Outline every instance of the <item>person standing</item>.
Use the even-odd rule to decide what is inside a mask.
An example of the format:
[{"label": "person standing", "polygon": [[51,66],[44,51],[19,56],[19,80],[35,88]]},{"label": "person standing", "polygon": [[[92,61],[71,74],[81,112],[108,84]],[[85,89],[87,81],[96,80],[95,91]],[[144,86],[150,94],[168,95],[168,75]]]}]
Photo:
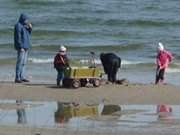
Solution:
[{"label": "person standing", "polygon": [[102,53],[101,52],[100,57],[104,70],[108,77],[108,81],[113,82],[111,83],[116,83],[117,79],[116,81],[116,77],[118,70],[121,66],[121,58],[116,55],[113,53]]},{"label": "person standing", "polygon": [[27,15],[23,13],[22,13],[19,18],[18,22],[15,24],[14,33],[14,45],[16,52],[17,50],[17,55],[16,70],[15,83],[29,82],[30,81],[26,79],[24,75],[25,66],[27,62],[28,55],[28,51],[30,47],[30,37],[32,30],[32,25],[29,20]]},{"label": "person standing", "polygon": [[163,84],[164,82],[164,78],[165,70],[168,66],[171,61],[172,61],[173,57],[171,53],[164,49],[164,47],[162,43],[160,42],[159,41],[158,46],[156,61],[157,66],[156,73],[156,77],[155,84]]},{"label": "person standing", "polygon": [[66,48],[64,46],[60,46],[59,52],[58,52],[54,58],[54,67],[57,71],[57,81],[56,79],[57,83],[57,86],[62,86],[62,82],[64,78],[64,71],[66,67],[69,67],[69,63],[66,53]]}]

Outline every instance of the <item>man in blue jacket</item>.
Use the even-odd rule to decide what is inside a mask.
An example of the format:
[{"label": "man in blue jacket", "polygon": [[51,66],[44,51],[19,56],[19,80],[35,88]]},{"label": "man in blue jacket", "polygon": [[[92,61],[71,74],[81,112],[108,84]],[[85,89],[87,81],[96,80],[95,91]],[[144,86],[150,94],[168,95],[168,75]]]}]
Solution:
[{"label": "man in blue jacket", "polygon": [[30,23],[26,14],[21,14],[19,20],[15,25],[14,32],[14,46],[17,52],[17,56],[16,71],[15,83],[30,82],[24,76],[24,69],[27,62],[28,55],[28,51],[30,47],[30,36],[32,29],[32,24]]}]

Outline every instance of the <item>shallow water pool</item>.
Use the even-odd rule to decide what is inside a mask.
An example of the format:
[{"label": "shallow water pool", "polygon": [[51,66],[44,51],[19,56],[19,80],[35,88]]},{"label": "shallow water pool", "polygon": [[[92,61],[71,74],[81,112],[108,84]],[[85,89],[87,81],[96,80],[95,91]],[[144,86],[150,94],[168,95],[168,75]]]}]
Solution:
[{"label": "shallow water pool", "polygon": [[[62,110],[58,107],[59,102],[43,102],[21,101],[21,102],[5,100],[0,102],[0,124],[3,125],[17,125],[15,124],[40,127],[61,128],[65,128],[66,130],[91,131],[105,131],[116,133],[116,132],[125,131],[158,132],[180,132],[180,105],[170,105],[173,110],[172,114],[166,119],[160,119],[158,113],[156,113],[156,105],[120,105],[121,110],[112,113],[108,115],[99,115],[99,113],[94,113],[92,115],[75,116],[71,115],[69,118],[67,114],[66,119],[60,115],[61,118],[57,120],[56,116],[57,110]],[[69,112],[63,112],[64,115]],[[22,106],[17,107],[17,104]],[[76,103],[75,106],[79,106]]]}]

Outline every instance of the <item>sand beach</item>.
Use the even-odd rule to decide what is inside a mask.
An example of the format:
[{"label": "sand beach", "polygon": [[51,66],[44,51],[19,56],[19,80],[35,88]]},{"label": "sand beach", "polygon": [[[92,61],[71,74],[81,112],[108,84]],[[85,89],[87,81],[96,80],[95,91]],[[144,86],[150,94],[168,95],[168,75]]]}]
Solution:
[{"label": "sand beach", "polygon": [[143,84],[135,84],[121,85],[105,84],[97,88],[91,87],[92,86],[86,87],[82,87],[77,89],[63,88],[59,88],[54,84],[40,84],[36,83],[16,84],[12,82],[6,83],[8,82],[5,82],[0,84],[0,98],[3,99],[15,99],[13,100],[20,99],[24,100],[45,101],[62,101],[67,102],[90,103],[99,103],[103,98],[108,99],[108,102],[114,104],[159,104],[161,103],[178,105],[179,104],[180,104],[179,98],[180,100],[180,86],[170,85],[165,85]]}]

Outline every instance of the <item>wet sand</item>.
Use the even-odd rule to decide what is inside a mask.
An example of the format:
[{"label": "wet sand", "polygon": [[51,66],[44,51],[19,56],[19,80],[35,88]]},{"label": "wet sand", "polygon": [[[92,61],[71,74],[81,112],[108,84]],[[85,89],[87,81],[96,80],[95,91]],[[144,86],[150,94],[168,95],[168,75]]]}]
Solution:
[{"label": "wet sand", "polygon": [[[83,104],[97,104],[106,98],[105,102],[112,104],[118,104],[122,105],[127,104],[151,104],[155,105],[161,103],[175,105],[180,105],[180,86],[167,85],[139,84],[119,85],[105,84],[97,88],[92,87],[88,87],[76,89],[57,88],[55,84],[35,84],[31,83],[23,84],[16,84],[12,82],[1,82],[0,87],[0,100],[15,100],[19,99],[23,100],[42,101],[52,101],[75,102]],[[41,133],[41,135],[68,135],[72,134],[81,135],[101,135],[116,134],[130,135],[132,134],[137,135],[141,134],[144,135],[148,135],[152,134],[155,135],[164,134],[163,132],[149,131],[130,131],[114,132],[110,131],[110,133],[96,132],[91,129],[87,132],[77,131],[71,131],[68,129],[63,129],[58,127],[56,128],[51,128],[45,127],[41,128],[35,127],[29,127],[26,125],[0,125],[0,134],[5,135],[10,135],[14,134],[21,135],[36,135],[37,133]],[[170,135],[175,134],[179,135],[180,131],[176,131],[178,132],[173,132],[165,133]]]},{"label": "wet sand", "polygon": [[162,103],[175,105],[179,105],[180,103],[180,86],[168,85],[164,85],[142,84],[137,84],[121,85],[105,84],[97,88],[91,87],[84,87],[76,89],[61,88],[57,88],[55,84],[35,84],[29,83],[25,84],[5,83],[1,83],[0,86],[0,99],[8,99],[17,100],[17,99],[37,101],[53,101],[70,102],[74,102],[88,104],[97,104],[103,100],[103,99],[107,99],[106,102],[113,104],[152,104],[154,105]]},{"label": "wet sand", "polygon": [[148,132],[144,131],[137,131],[131,132],[133,131],[129,131],[123,132],[125,131],[119,132],[105,132],[107,133],[101,132],[96,132],[92,130],[87,131],[89,132],[80,131],[76,130],[77,131],[71,131],[67,129],[62,130],[61,128],[43,128],[31,127],[16,125],[18,126],[10,126],[12,127],[2,126],[0,128],[0,134],[3,135],[167,135],[179,135],[180,132],[161,132],[156,132],[152,131]]}]

